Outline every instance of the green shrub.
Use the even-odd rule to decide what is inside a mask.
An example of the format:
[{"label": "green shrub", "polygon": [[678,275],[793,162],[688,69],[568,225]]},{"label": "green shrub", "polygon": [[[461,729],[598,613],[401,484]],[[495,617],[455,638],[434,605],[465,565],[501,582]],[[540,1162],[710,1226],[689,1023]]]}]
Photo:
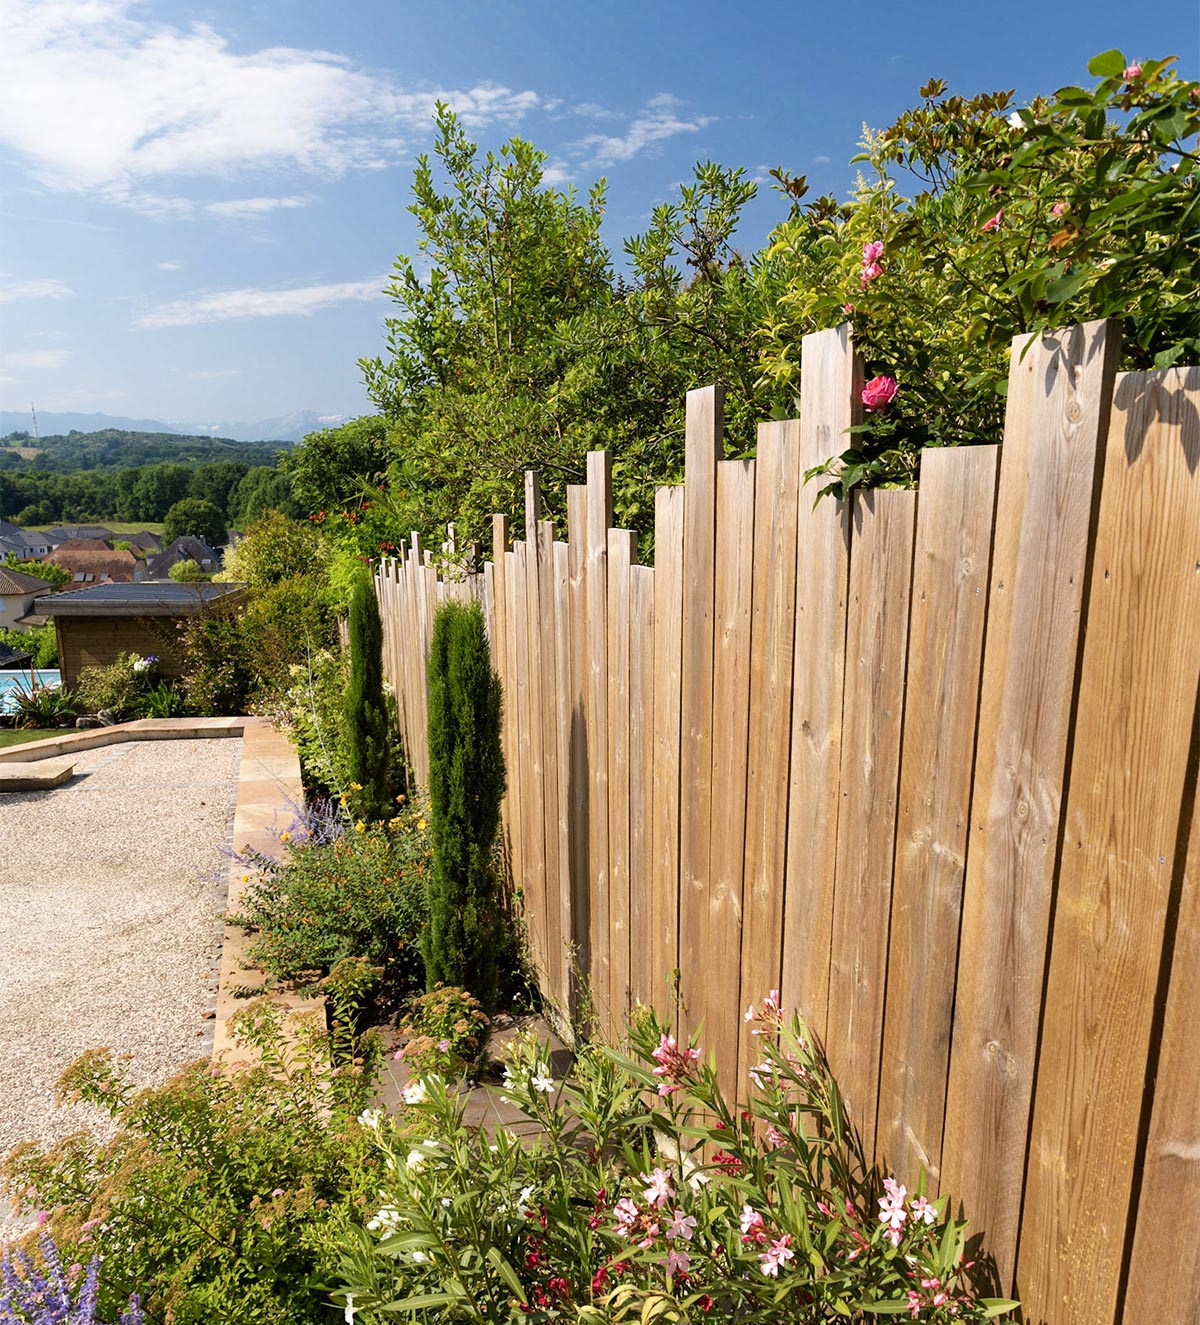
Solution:
[{"label": "green shrub", "polygon": [[171,681],[164,679],[144,694],[140,699],[137,706],[137,712],[139,717],[162,719],[183,716],[188,712],[188,704],[184,692]]},{"label": "green shrub", "polygon": [[119,1124],[115,1136],[100,1144],[81,1132],[44,1150],[29,1142],[15,1149],[0,1169],[8,1193],[26,1208],[50,1211],[48,1227],[67,1262],[103,1258],[98,1319],[115,1320],[134,1289],[143,1291],[146,1319],[184,1325],[307,1325],[343,1319],[329,1309],[325,1288],[334,1271],[329,1246],[335,1231],[362,1217],[367,1196],[382,1176],[382,1159],[368,1148],[356,1119],[369,1097],[379,1054],[373,1041],[357,1043],[351,1060],[335,1062],[329,1033],[309,1022],[294,1040],[284,1040],[281,1011],[260,999],[237,1014],[234,1031],[261,1057],[257,1066],[221,1072],[205,1061],[186,1068],[161,1089],[136,1092],[107,1050],[86,1054],[66,1072],[59,1087],[65,1096],[99,1106]]},{"label": "green shrub", "polygon": [[477,1064],[491,1023],[478,1001],[465,990],[442,986],[414,1000],[402,1029],[408,1038],[401,1052],[414,1080],[435,1073],[453,1080],[470,1071]]},{"label": "green shrub", "polygon": [[481,609],[478,604],[443,603],[435,617],[429,665],[429,785],[434,863],[430,889],[430,917],[424,943],[427,980],[431,989],[438,984],[471,988],[486,1008],[493,1005],[497,987],[497,957],[505,933],[492,855],[506,778],[500,744],[501,694],[499,679],[492,669]]},{"label": "green shrub", "polygon": [[382,624],[374,585],[369,571],[363,567],[355,584],[349,615],[350,670],[345,703],[345,738],[351,780],[362,785],[361,802],[365,816],[370,819],[382,819],[390,810],[388,712],[383,686],[382,657]]},{"label": "green shrub", "polygon": [[278,702],[278,716],[298,750],[305,786],[324,796],[338,796],[351,783],[342,728],[349,659],[339,650],[321,649],[310,654],[306,662],[292,664],[288,670],[288,683]]},{"label": "green shrub", "polygon": [[252,857],[248,875],[249,886],[237,922],[255,931],[250,953],[263,970],[279,980],[310,982],[346,957],[361,957],[382,968],[385,989],[392,997],[421,987],[424,975],[418,940],[426,917],[426,884],[431,865],[426,811],[420,805],[397,814],[389,823],[368,826],[360,820],[361,831],[351,830],[333,840],[284,834],[285,856],[282,862],[266,857]]},{"label": "green shrub", "polygon": [[18,651],[31,653],[33,659],[33,666],[38,669],[49,669],[56,668],[58,664],[57,634],[53,623],[49,623],[25,631],[12,628],[0,628],[0,642]]},{"label": "green shrub", "polygon": [[124,652],[112,664],[83,668],[80,674],[76,689],[76,697],[84,711],[91,713],[112,712],[119,721],[137,715],[142,700],[155,683],[155,664],[158,660],[153,654],[145,657],[133,652]]},{"label": "green shrub", "polygon": [[193,559],[185,559],[178,562],[169,569],[168,574],[171,580],[178,583],[209,582],[213,579],[212,573],[205,573],[198,562]]},{"label": "green shrub", "polygon": [[501,1098],[538,1127],[532,1136],[465,1125],[466,1101],[436,1075],[406,1093],[405,1127],[371,1119],[387,1172],[371,1218],[346,1241],[339,1300],[351,1305],[357,1325],[378,1325],[424,1308],[437,1321],[508,1322],[524,1319],[620,1322],[730,1320],[762,1325],[872,1319],[883,1314],[945,1324],[998,1317],[1017,1304],[975,1296],[965,1277],[965,1221],[953,1219],[949,1194],[927,1201],[921,1183],[912,1194],[866,1162],[827,1067],[797,1017],[786,1024],[769,999],[756,1023],[762,1055],[745,1110],[726,1100],[696,1048],[680,1046],[647,1008],[630,1028],[634,1056],[593,1049],[583,1052],[569,1080],[555,1080],[544,1048],[530,1035],[513,1041]]},{"label": "green shrub", "polygon": [[71,726],[78,712],[76,698],[71,690],[57,686],[39,685],[31,690],[17,689],[11,696],[17,716],[17,726],[29,728],[53,728]]}]

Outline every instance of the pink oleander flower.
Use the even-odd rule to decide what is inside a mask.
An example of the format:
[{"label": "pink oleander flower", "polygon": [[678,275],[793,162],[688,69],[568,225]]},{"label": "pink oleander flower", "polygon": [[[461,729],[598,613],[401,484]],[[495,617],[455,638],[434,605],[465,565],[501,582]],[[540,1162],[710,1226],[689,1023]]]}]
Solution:
[{"label": "pink oleander flower", "polygon": [[744,1204],[740,1219],[740,1225],[743,1241],[748,1242],[761,1243],[769,1240],[763,1216],[752,1208],[749,1204]]},{"label": "pink oleander flower", "polygon": [[910,1204],[910,1209],[914,1220],[921,1219],[928,1225],[935,1224],[937,1217],[936,1207],[923,1196],[917,1196]]},{"label": "pink oleander flower", "polygon": [[981,233],[985,233],[993,231],[999,228],[1003,218],[1003,210],[1002,208],[981,227]]},{"label": "pink oleander flower", "polygon": [[883,270],[880,264],[876,263],[870,263],[863,266],[860,272],[860,286],[865,289],[869,285],[871,281],[883,274]]},{"label": "pink oleander flower", "polygon": [[765,1138],[769,1145],[776,1148],[785,1144],[788,1141],[786,1135],[772,1124],[767,1124],[765,1131]]},{"label": "pink oleander flower", "polygon": [[879,412],[886,408],[896,395],[898,388],[896,379],[887,375],[879,375],[867,382],[862,391],[861,398],[867,412]]},{"label": "pink oleander flower", "polygon": [[685,1250],[673,1247],[661,1263],[664,1265],[666,1274],[668,1278],[687,1273],[690,1267],[690,1257]]},{"label": "pink oleander flower", "polygon": [[790,1234],[784,1234],[778,1239],[772,1242],[766,1251],[760,1255],[760,1263],[763,1274],[770,1277],[778,1277],[779,1267],[784,1266],[793,1259],[795,1255],[790,1246],[792,1239]]},{"label": "pink oleander flower", "polygon": [[617,1202],[613,1209],[614,1216],[616,1220],[615,1231],[622,1235],[627,1235],[633,1225],[639,1217],[639,1210],[635,1203],[629,1198],[624,1198]]},{"label": "pink oleander flower", "polygon": [[1126,84],[1131,83],[1141,77],[1143,71],[1140,64],[1134,62],[1127,66],[1123,72],[1123,79]]},{"label": "pink oleander flower", "polygon": [[863,265],[877,263],[884,253],[884,245],[883,241],[874,241],[863,245],[862,256]]},{"label": "pink oleander flower", "polygon": [[699,1049],[692,1047],[680,1048],[673,1035],[662,1033],[658,1047],[652,1051],[651,1056],[659,1065],[652,1070],[654,1075],[662,1078],[658,1088],[659,1095],[663,1097],[681,1089],[683,1080],[690,1075],[692,1067],[700,1057]]},{"label": "pink oleander flower", "polygon": [[920,1294],[914,1290],[910,1289],[907,1293],[910,1315],[913,1320],[919,1317],[923,1304]]},{"label": "pink oleander flower", "polygon": [[657,1167],[649,1174],[639,1174],[640,1180],[647,1184],[642,1197],[647,1203],[660,1208],[666,1204],[673,1194],[671,1173],[661,1167]]},{"label": "pink oleander flower", "polygon": [[673,1215],[671,1224],[666,1228],[665,1235],[669,1241],[680,1239],[687,1241],[692,1240],[697,1222],[696,1218],[685,1214],[682,1209],[676,1208]]},{"label": "pink oleander flower", "polygon": [[1070,209],[1070,204],[1065,201],[1059,201],[1053,205],[1051,212],[1053,216],[1060,217],[1066,214]]},{"label": "pink oleander flower", "polygon": [[884,1179],[885,1196],[879,1199],[879,1220],[893,1230],[901,1230],[907,1218],[905,1203],[907,1192],[906,1187],[897,1183],[893,1178]]},{"label": "pink oleander flower", "polygon": [[845,314],[848,315],[852,314],[854,310],[854,305],[848,302],[843,304],[842,309]]}]

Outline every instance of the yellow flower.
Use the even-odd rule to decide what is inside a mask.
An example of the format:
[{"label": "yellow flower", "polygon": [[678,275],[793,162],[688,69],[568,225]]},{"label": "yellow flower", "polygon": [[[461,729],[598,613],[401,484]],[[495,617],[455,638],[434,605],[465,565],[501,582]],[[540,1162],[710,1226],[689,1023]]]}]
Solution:
[{"label": "yellow flower", "polygon": [[244,884],[245,883],[250,881],[250,874],[243,874],[241,880]]},{"label": "yellow flower", "polygon": [[353,781],[350,785],[350,790],[353,792],[361,791],[363,789],[362,784]]},{"label": "yellow flower", "polygon": [[363,820],[359,820],[355,825],[355,831],[359,833],[364,832],[366,826]]},{"label": "yellow flower", "polygon": [[425,818],[419,819],[419,821],[417,826],[419,830],[424,830],[427,826],[427,822]]},{"label": "yellow flower", "polygon": [[343,794],[339,798],[339,802],[341,806],[345,807],[348,803],[348,799],[347,795]]},{"label": "yellow flower", "polygon": [[286,843],[291,840],[291,835],[289,831],[285,831],[281,834],[280,839],[281,843]]}]

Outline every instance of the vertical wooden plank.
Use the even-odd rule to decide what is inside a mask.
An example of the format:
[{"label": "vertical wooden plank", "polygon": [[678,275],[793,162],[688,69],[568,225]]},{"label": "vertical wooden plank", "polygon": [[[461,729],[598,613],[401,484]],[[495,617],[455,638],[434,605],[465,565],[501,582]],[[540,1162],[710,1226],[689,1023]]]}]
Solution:
[{"label": "vertical wooden plank", "polygon": [[942,1162],[942,1188],[961,1200],[974,1230],[982,1232],[1006,1292],[1013,1279],[1040,1011],[1089,544],[1119,340],[1118,326],[1102,321],[1043,336],[1033,348],[1025,335],[1013,341],[997,504],[975,774]]},{"label": "vertical wooden plank", "polygon": [[1190,811],[1190,839],[1184,866],[1151,1117],[1146,1148],[1128,1285],[1124,1296],[1128,1313],[1152,1321],[1200,1321],[1200,1238],[1180,1234],[1200,1227],[1200,1092],[1197,1086],[1197,1065],[1200,1061],[1200,1023],[1195,1015],[1200,1002],[1200,806],[1193,795]]},{"label": "vertical wooden plank", "polygon": [[923,1167],[938,1182],[970,798],[996,478],[997,447],[926,450],[922,455],[909,640],[909,652],[876,1151],[911,1186]]},{"label": "vertical wooden plank", "polygon": [[554,967],[555,992],[560,1013],[570,1011],[575,941],[571,823],[571,727],[573,708],[571,649],[571,593],[569,548],[565,542],[553,541],[550,581],[554,598],[553,610],[555,665],[555,683],[553,731],[556,743],[558,841],[558,865],[557,890],[559,946]]},{"label": "vertical wooden plank", "polygon": [[652,921],[651,895],[654,882],[653,821],[654,803],[654,615],[655,572],[651,568],[634,565],[630,573],[631,642],[630,649],[630,982],[633,999],[644,1003],[653,1002]]},{"label": "vertical wooden plank", "polygon": [[742,1020],[738,997],[741,958],[743,873],[745,849],[753,580],[755,461],[721,461],[717,467],[717,496],[714,606],[714,642],[709,863],[710,883],[703,921],[705,958],[700,978],[704,1046],[714,1053],[718,1071],[731,1090],[735,1087],[739,1036]]},{"label": "vertical wooden plank", "polygon": [[559,978],[562,966],[561,901],[559,883],[559,843],[560,837],[559,804],[556,656],[554,606],[553,524],[548,521],[539,521],[537,529],[539,618],[537,632],[540,636],[540,669],[536,699],[539,706],[543,755],[541,787],[545,828],[545,892],[547,979],[546,991],[553,1002],[561,1004],[563,990]]},{"label": "vertical wooden plank", "polygon": [[[760,423],[757,446],[748,753],[747,770],[747,807],[740,990],[732,987],[725,992],[739,1010],[779,986],[786,844],[793,662],[798,507],[800,498],[799,421]],[[758,1061],[749,1027],[743,1024],[736,1081],[725,1086],[740,1091],[747,1069]]]},{"label": "vertical wooden plank", "polygon": [[882,1042],[909,618],[917,497],[916,492],[880,491],[856,495],[852,506],[853,534],[850,570],[837,855],[826,1050],[869,1162],[874,1144]]},{"label": "vertical wooden plank", "polygon": [[1028,1319],[1051,1316],[1056,1325],[1093,1325],[1114,1320],[1150,1048],[1150,1037],[1200,666],[1200,368],[1120,375],[1116,382],[1097,526],[1063,844],[1037,1079],[1017,1280]]},{"label": "vertical wooden plank", "polygon": [[723,388],[712,386],[688,392],[686,405],[681,716],[680,871],[680,922],[679,955],[682,1036],[693,1033],[703,1016],[707,959],[703,937],[710,890],[709,841],[711,806],[712,725],[717,464],[723,453]]},{"label": "vertical wooden plank", "polygon": [[410,646],[419,660],[415,700],[415,708],[425,715],[417,734],[414,768],[419,782],[427,787],[429,774],[427,717],[428,713],[428,625],[427,621],[428,601],[424,589],[424,552],[420,534],[413,530],[411,541],[411,556],[408,567],[410,625],[412,633]]},{"label": "vertical wooden plank", "polygon": [[529,763],[526,785],[528,814],[525,820],[528,855],[525,866],[527,887],[534,901],[539,960],[538,970],[544,982],[551,954],[548,924],[548,896],[546,795],[547,791],[543,713],[542,637],[540,609],[538,524],[540,517],[540,483],[537,471],[527,471],[525,475],[525,521],[524,578],[521,588],[525,604],[524,628],[522,632],[522,647],[526,655],[527,691],[525,714],[529,727]]},{"label": "vertical wooden plank", "polygon": [[491,517],[494,619],[491,643],[493,663],[501,681],[503,703],[501,739],[506,772],[506,792],[502,805],[502,829],[505,855],[511,877],[514,861],[512,844],[514,836],[512,782],[516,772],[511,739],[513,730],[511,711],[513,701],[508,646],[509,598],[507,587],[506,558],[509,530],[507,516],[496,514]]},{"label": "vertical wooden plank", "polygon": [[568,566],[570,578],[570,752],[569,777],[571,902],[577,975],[572,979],[573,1005],[577,1007],[585,991],[579,984],[591,980],[591,931],[589,851],[590,847],[590,784],[587,718],[589,687],[586,580],[587,517],[586,486],[569,484],[567,492],[568,508]]},{"label": "vertical wooden plank", "polygon": [[681,702],[683,584],[684,488],[659,486],[656,491],[655,541],[654,740],[653,884],[651,896],[651,1003],[666,1019],[674,1018],[673,994],[678,967]]},{"label": "vertical wooden plank", "polygon": [[629,584],[631,567],[636,557],[636,533],[612,528],[607,533],[608,563],[608,734],[607,755],[609,770],[609,940],[610,984],[608,994],[612,1033],[620,1035],[629,1009],[630,967],[630,646]]},{"label": "vertical wooden plank", "polygon": [[[787,851],[781,990],[785,1002],[798,1007],[820,1040],[825,1038],[834,893],[850,532],[848,504],[827,499],[801,502],[798,511],[798,544]],[[804,371],[800,423],[800,463],[802,472],[821,464],[842,450],[847,429],[861,418],[862,368],[850,340],[848,326],[804,336],[802,346]]]},{"label": "vertical wooden plank", "polygon": [[587,461],[586,530],[586,650],[588,686],[587,737],[589,776],[589,910],[591,921],[591,981],[601,1025],[609,1015],[608,998],[612,985],[609,936],[608,764],[607,591],[607,532],[612,523],[611,454],[590,451]]},{"label": "vertical wooden plank", "polygon": [[520,620],[519,602],[524,569],[518,554],[520,540],[513,539],[513,551],[505,553],[505,582],[508,611],[507,646],[511,685],[508,720],[511,724],[510,742],[513,756],[513,769],[507,786],[513,823],[512,849],[514,889],[520,893],[522,914],[528,929],[529,913],[526,896],[526,838],[524,822],[527,804],[525,793],[527,729],[524,719],[524,697],[523,670],[520,665],[521,651],[519,644]]}]

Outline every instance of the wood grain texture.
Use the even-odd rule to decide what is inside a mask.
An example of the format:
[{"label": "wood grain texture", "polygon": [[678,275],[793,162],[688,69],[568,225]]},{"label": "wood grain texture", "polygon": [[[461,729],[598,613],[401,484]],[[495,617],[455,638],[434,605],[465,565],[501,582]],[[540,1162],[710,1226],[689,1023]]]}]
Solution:
[{"label": "wood grain texture", "polygon": [[511,738],[513,727],[510,710],[512,703],[512,679],[510,675],[508,645],[509,601],[506,580],[506,554],[509,535],[508,518],[502,515],[492,515],[492,556],[494,615],[491,649],[493,665],[501,681],[503,707],[502,712],[501,743],[506,775],[506,790],[502,805],[502,842],[510,880],[513,873],[512,841],[514,836],[512,779],[516,770]]},{"label": "wood grain texture", "polygon": [[543,758],[542,787],[545,841],[545,895],[548,992],[553,1002],[561,1002],[563,989],[561,979],[563,951],[560,842],[565,833],[565,823],[560,823],[559,803],[557,673],[554,567],[553,560],[554,530],[552,522],[540,519],[537,526],[538,590],[538,633],[540,637],[540,711]]},{"label": "wood grain texture", "polygon": [[[798,421],[760,423],[757,447],[751,637],[746,830],[743,894],[743,928],[739,987],[728,992],[739,1012],[780,983],[783,891],[786,854],[795,607],[797,527],[801,475]],[[742,1026],[736,1082],[738,1088],[758,1058],[748,1026]]]},{"label": "wood grain texture", "polygon": [[652,889],[654,882],[654,669],[655,627],[654,616],[655,572],[649,567],[633,565],[630,572],[630,837],[630,981],[632,997],[646,1004],[653,1001]]},{"label": "wood grain texture", "polygon": [[554,628],[555,684],[553,731],[556,743],[558,841],[558,872],[557,893],[559,946],[554,967],[554,998],[559,1011],[565,1013],[571,1008],[574,956],[577,940],[574,907],[571,819],[571,728],[573,709],[571,658],[571,587],[569,546],[564,542],[553,541],[550,557]]},{"label": "wood grain texture", "polygon": [[715,386],[688,391],[686,408],[681,712],[680,901],[679,957],[682,1035],[690,1035],[700,1023],[705,999],[705,968],[708,958],[704,937],[711,882],[709,852],[712,795],[711,782],[717,465],[723,450],[723,389]]},{"label": "wood grain texture", "polygon": [[1038,1031],[1089,545],[1118,349],[1117,325],[1097,322],[1042,338],[1031,348],[1025,335],[1013,342],[997,504],[972,810],[942,1162],[942,1189],[954,1194],[985,1241],[1006,1292],[1013,1280]]},{"label": "wood grain texture", "polygon": [[608,668],[609,914],[610,982],[608,993],[611,1032],[620,1035],[629,1009],[630,983],[630,640],[630,571],[636,556],[636,533],[612,528],[608,532]]},{"label": "wood grain texture", "polygon": [[936,1184],[939,1170],[952,1021],[955,968],[968,829],[998,448],[973,447],[923,452],[909,636],[909,652],[876,1152],[911,1187],[923,1168]]},{"label": "wood grain texture", "polygon": [[675,974],[678,968],[681,703],[681,673],[683,600],[684,488],[660,486],[656,491],[655,550],[654,812],[653,825],[654,883],[651,902],[652,984],[650,1002],[669,1021],[674,1015]]},{"label": "wood grain texture", "polygon": [[[785,1003],[798,1008],[820,1040],[825,1037],[834,894],[850,533],[848,504],[828,498],[817,502],[802,499],[798,510],[795,633],[781,990]],[[802,350],[805,380],[801,395],[800,464],[802,473],[823,463],[843,449],[846,432],[861,416],[862,366],[852,347],[848,326],[804,336]]]},{"label": "wood grain texture", "polygon": [[548,791],[544,731],[544,679],[543,675],[538,524],[540,519],[540,478],[536,471],[525,472],[525,537],[523,551],[523,579],[517,590],[523,599],[519,645],[525,656],[526,685],[524,719],[528,726],[528,764],[525,770],[526,812],[523,816],[528,849],[521,886],[531,900],[536,922],[538,972],[545,978],[551,956],[548,895],[549,865],[546,801]]},{"label": "wood grain texture", "polygon": [[1200,1227],[1200,1083],[1196,1080],[1200,1055],[1200,1026],[1195,1013],[1200,1004],[1200,807],[1194,794],[1190,807],[1190,832],[1180,890],[1165,1012],[1141,1186],[1131,1265],[1125,1298],[1127,1317],[1156,1321],[1200,1322],[1200,1239],[1180,1232]]},{"label": "wood grain texture", "polygon": [[593,451],[587,457],[586,540],[586,609],[588,684],[587,734],[589,779],[589,867],[592,946],[591,969],[593,993],[602,1025],[608,1014],[608,996],[612,986],[610,949],[608,807],[607,532],[612,523],[611,454]]},{"label": "wood grain texture", "polygon": [[742,1022],[736,990],[740,980],[743,874],[745,853],[754,540],[755,461],[720,461],[717,469],[716,570],[714,596],[714,642],[709,885],[703,932],[704,961],[700,984],[704,1047],[713,1053],[722,1080],[732,1091],[736,1082],[738,1043]]},{"label": "wood grain texture", "polygon": [[1059,880],[1016,1279],[1028,1319],[1064,1325],[1111,1321],[1116,1311],[1128,1204],[1143,1106],[1151,1031],[1200,666],[1200,368],[1117,377],[1098,519]]},{"label": "wood grain texture", "polygon": [[855,496],[852,512],[853,536],[850,569],[836,875],[826,1050],[869,1162],[873,1153],[882,1044],[908,638],[908,627],[917,504],[916,492],[880,491]]},{"label": "wood grain texture", "polygon": [[589,670],[587,665],[586,502],[587,488],[583,485],[568,486],[568,555],[570,622],[570,727],[569,808],[571,900],[575,949],[571,1002],[578,1009],[591,975],[591,934],[589,849],[590,776],[587,725]]}]

